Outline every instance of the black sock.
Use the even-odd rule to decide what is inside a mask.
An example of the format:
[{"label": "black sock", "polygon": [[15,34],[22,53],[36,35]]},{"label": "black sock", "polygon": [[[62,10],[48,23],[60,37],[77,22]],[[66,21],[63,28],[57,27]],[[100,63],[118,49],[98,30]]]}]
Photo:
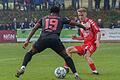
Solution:
[{"label": "black sock", "polygon": [[68,56],[68,57],[65,58],[65,60],[68,66],[69,66],[73,73],[76,73],[77,72],[74,64],[72,59]]},{"label": "black sock", "polygon": [[24,57],[23,63],[22,66],[27,66],[28,62],[32,59],[32,57],[34,54],[30,51],[29,53],[28,51]]}]

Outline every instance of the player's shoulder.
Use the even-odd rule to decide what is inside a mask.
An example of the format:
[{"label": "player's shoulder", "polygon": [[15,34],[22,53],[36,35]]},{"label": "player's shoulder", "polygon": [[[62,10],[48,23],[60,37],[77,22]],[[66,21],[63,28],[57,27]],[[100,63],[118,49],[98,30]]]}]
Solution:
[{"label": "player's shoulder", "polygon": [[96,23],[96,21],[90,18],[86,18],[88,19],[88,22],[92,23]]}]

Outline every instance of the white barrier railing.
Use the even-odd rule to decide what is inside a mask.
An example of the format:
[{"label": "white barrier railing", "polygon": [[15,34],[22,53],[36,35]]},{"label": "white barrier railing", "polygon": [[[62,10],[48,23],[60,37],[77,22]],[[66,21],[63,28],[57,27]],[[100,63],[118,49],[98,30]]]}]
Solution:
[{"label": "white barrier railing", "polygon": [[[101,31],[101,40],[106,41],[113,41],[111,42],[119,41],[120,43],[120,28],[111,29],[107,28],[102,28]],[[73,40],[70,38],[61,38],[62,42],[82,42],[84,41]],[[17,42],[24,42],[26,39],[27,38],[17,38]],[[32,38],[31,41],[36,41],[38,39],[36,38]]]}]

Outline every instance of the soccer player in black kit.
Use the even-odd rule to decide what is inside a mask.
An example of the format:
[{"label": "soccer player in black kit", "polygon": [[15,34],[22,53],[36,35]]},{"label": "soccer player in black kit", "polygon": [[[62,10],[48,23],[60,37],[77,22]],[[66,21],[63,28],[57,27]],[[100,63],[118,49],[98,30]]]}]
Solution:
[{"label": "soccer player in black kit", "polygon": [[50,15],[44,17],[39,20],[34,27],[28,36],[28,37],[23,46],[23,48],[26,48],[28,45],[31,38],[34,34],[36,31],[37,30],[41,27],[42,27],[42,31],[40,36],[38,40],[33,44],[31,49],[28,51],[24,57],[24,59],[21,67],[17,72],[15,76],[19,78],[25,71],[25,69],[29,61],[31,60],[32,56],[36,54],[41,52],[47,48],[51,48],[53,50],[62,57],[71,69],[74,75],[75,75],[75,79],[78,80],[80,80],[79,76],[77,72],[72,59],[66,54],[66,50],[59,37],[63,26],[63,24],[68,24],[72,25],[76,26],[75,25],[81,28],[83,28],[85,27],[80,24],[72,21],[67,18],[61,18],[59,15],[60,8],[55,6],[51,8],[50,11]]}]

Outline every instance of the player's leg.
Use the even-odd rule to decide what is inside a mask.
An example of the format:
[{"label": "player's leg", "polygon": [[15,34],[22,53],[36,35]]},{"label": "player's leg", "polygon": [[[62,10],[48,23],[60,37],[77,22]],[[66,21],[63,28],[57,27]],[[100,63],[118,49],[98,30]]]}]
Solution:
[{"label": "player's leg", "polygon": [[17,72],[15,76],[19,78],[21,74],[22,75],[24,73],[27,65],[30,61],[32,58],[32,57],[35,53],[33,49],[32,49],[25,54],[23,62],[21,67]]},{"label": "player's leg", "polygon": [[99,74],[96,69],[96,67],[93,61],[88,52],[84,55],[84,57],[89,65],[90,68],[93,74]]},{"label": "player's leg", "polygon": [[[92,46],[90,46],[87,50],[85,54],[83,55],[87,62],[93,74],[99,75],[97,74],[99,74],[97,70],[96,71],[96,67],[91,57],[91,56],[96,49],[97,48],[95,48]],[[93,49],[92,50],[92,48],[93,48]]]},{"label": "player's leg", "polygon": [[72,61],[71,57],[68,56],[66,52],[65,48],[62,43],[61,41],[60,43],[59,39],[57,42],[57,40],[52,42],[54,42],[54,43],[52,47],[51,48],[58,54],[63,58],[72,71],[75,76],[75,78],[76,80],[80,80],[80,79],[76,70],[73,60]]},{"label": "player's leg", "polygon": [[[78,52],[76,48],[74,46],[70,46],[72,47],[68,47],[66,50],[66,52],[71,58],[73,53],[77,53]],[[67,74],[69,71],[69,67],[65,61],[64,66],[65,70],[66,68]]]},{"label": "player's leg", "polygon": [[43,46],[38,46],[38,43],[37,42],[33,44],[31,49],[25,54],[23,62],[21,67],[17,72],[15,76],[19,78],[21,74],[22,75],[24,73],[27,65],[30,61],[32,58],[32,56],[39,52],[39,53],[45,49],[45,47]]},{"label": "player's leg", "polygon": [[80,79],[77,72],[73,61],[71,57],[67,55],[68,54],[64,51],[66,50],[64,50],[60,52],[57,52],[65,61],[67,65],[68,65],[75,76],[76,80],[80,80]]},{"label": "player's leg", "polygon": [[38,51],[37,48],[36,50],[34,43],[32,47],[25,55],[24,58],[22,65],[22,67],[26,67],[27,65],[31,60],[33,55],[34,55],[39,52]]}]

